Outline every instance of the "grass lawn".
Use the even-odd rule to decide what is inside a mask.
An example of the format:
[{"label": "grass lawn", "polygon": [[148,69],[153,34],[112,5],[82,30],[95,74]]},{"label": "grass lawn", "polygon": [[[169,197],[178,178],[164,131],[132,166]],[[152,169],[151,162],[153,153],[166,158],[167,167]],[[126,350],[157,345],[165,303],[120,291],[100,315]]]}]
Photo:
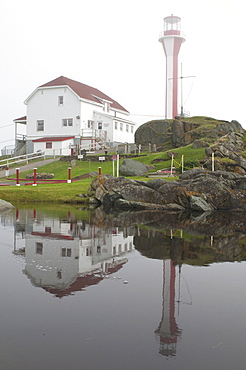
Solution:
[{"label": "grass lawn", "polygon": [[12,203],[24,202],[33,203],[38,202],[61,203],[78,203],[83,198],[80,198],[76,195],[83,193],[88,193],[88,189],[91,183],[91,179],[85,179],[83,180],[74,182],[70,184],[65,183],[59,184],[40,184],[34,187],[30,185],[28,186],[4,186],[0,187],[0,199],[3,199]]},{"label": "grass lawn", "polygon": [[[28,186],[0,186],[0,199],[3,199],[12,203],[24,202],[32,203],[42,202],[57,203],[80,203],[84,200],[76,195],[88,193],[92,178],[73,182],[70,184],[65,183],[61,184],[40,184],[34,187],[30,185]],[[106,162],[101,162],[83,161],[77,160],[76,165],[71,169],[71,178],[93,171],[98,172],[98,167],[102,167],[102,174],[113,174],[113,166],[112,161]],[[155,168],[152,172],[165,168],[170,168],[171,164],[171,160],[166,151],[160,153],[152,153],[142,157],[134,158],[136,160],[149,165],[153,165],[153,161],[157,159],[158,163],[154,164]],[[69,162],[61,161],[57,161],[46,165],[38,167],[37,172],[54,173],[54,179],[61,180],[67,179],[68,168],[70,164]],[[204,148],[197,149],[193,149],[191,145],[188,146],[171,150],[172,152],[177,153],[177,157],[175,159],[175,166],[177,167],[181,161],[181,156],[184,155],[184,161],[186,162],[196,159],[202,159],[205,155]],[[149,181],[151,178],[141,177],[130,177],[133,179],[138,180]],[[20,171],[20,177],[23,178],[29,173],[33,173],[33,170],[24,172]],[[165,179],[172,181],[178,177],[166,177]],[[114,172],[116,176],[116,162],[114,162]],[[120,159],[120,163],[122,163],[124,159]]]}]

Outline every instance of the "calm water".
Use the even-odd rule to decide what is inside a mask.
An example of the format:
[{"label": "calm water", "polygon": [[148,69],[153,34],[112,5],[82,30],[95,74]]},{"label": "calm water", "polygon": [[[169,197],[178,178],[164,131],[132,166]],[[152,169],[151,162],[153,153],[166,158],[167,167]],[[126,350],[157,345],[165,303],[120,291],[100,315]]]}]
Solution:
[{"label": "calm water", "polygon": [[[19,208],[0,215],[0,254],[1,288],[0,325],[0,369],[7,369],[76,369],[229,369],[246,369],[245,341],[246,337],[246,237],[238,221],[235,228],[228,226],[226,232],[222,229],[216,229],[216,221],[210,229],[204,220],[171,217],[161,218],[156,214],[146,214],[106,215],[100,210],[89,212],[73,208],[41,208],[37,207]],[[225,226],[225,219],[220,223]],[[180,228],[174,227],[179,222]]]}]

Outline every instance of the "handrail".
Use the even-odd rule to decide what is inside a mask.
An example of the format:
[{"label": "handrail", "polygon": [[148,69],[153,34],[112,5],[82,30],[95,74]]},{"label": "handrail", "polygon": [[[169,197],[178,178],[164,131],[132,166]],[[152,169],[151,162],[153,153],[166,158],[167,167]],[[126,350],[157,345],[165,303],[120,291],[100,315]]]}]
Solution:
[{"label": "handrail", "polygon": [[46,157],[45,152],[35,152],[37,153],[33,153],[25,154],[20,156],[12,157],[1,160],[0,161],[0,166],[8,166],[10,165],[19,163],[24,162],[28,163],[28,161],[39,158],[44,158]]},{"label": "handrail", "polygon": [[160,33],[159,34],[158,40],[160,41],[160,39],[167,37],[180,37],[184,39],[186,38],[186,34],[182,31],[179,32],[179,34],[172,34],[174,35],[169,34],[165,34],[165,31],[163,31]]}]

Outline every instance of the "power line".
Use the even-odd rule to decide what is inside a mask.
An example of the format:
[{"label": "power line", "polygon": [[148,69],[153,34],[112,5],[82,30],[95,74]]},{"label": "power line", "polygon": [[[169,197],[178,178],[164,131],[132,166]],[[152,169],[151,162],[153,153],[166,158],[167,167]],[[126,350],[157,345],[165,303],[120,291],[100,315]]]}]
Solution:
[{"label": "power line", "polygon": [[142,114],[136,114],[132,113],[130,114],[136,116],[151,117],[164,117],[164,115],[148,115],[144,114],[146,115]]},{"label": "power line", "polygon": [[10,140],[0,141],[0,143],[3,143],[13,141],[14,143],[14,139],[12,139]]},{"label": "power line", "polygon": [[13,124],[3,125],[5,126],[0,126],[0,128],[3,128],[15,125],[12,123]]}]

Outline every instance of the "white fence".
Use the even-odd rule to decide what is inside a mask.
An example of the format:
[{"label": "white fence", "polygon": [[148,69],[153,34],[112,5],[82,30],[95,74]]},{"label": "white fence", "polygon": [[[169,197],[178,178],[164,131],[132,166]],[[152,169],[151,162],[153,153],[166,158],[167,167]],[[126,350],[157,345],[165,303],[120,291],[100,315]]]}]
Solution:
[{"label": "white fence", "polygon": [[0,160],[0,168],[4,168],[14,164],[23,163],[21,162],[29,163],[30,160],[35,160],[41,158],[46,159],[46,156],[44,152],[38,152],[34,153],[31,153],[19,156],[7,158],[2,160]]}]

